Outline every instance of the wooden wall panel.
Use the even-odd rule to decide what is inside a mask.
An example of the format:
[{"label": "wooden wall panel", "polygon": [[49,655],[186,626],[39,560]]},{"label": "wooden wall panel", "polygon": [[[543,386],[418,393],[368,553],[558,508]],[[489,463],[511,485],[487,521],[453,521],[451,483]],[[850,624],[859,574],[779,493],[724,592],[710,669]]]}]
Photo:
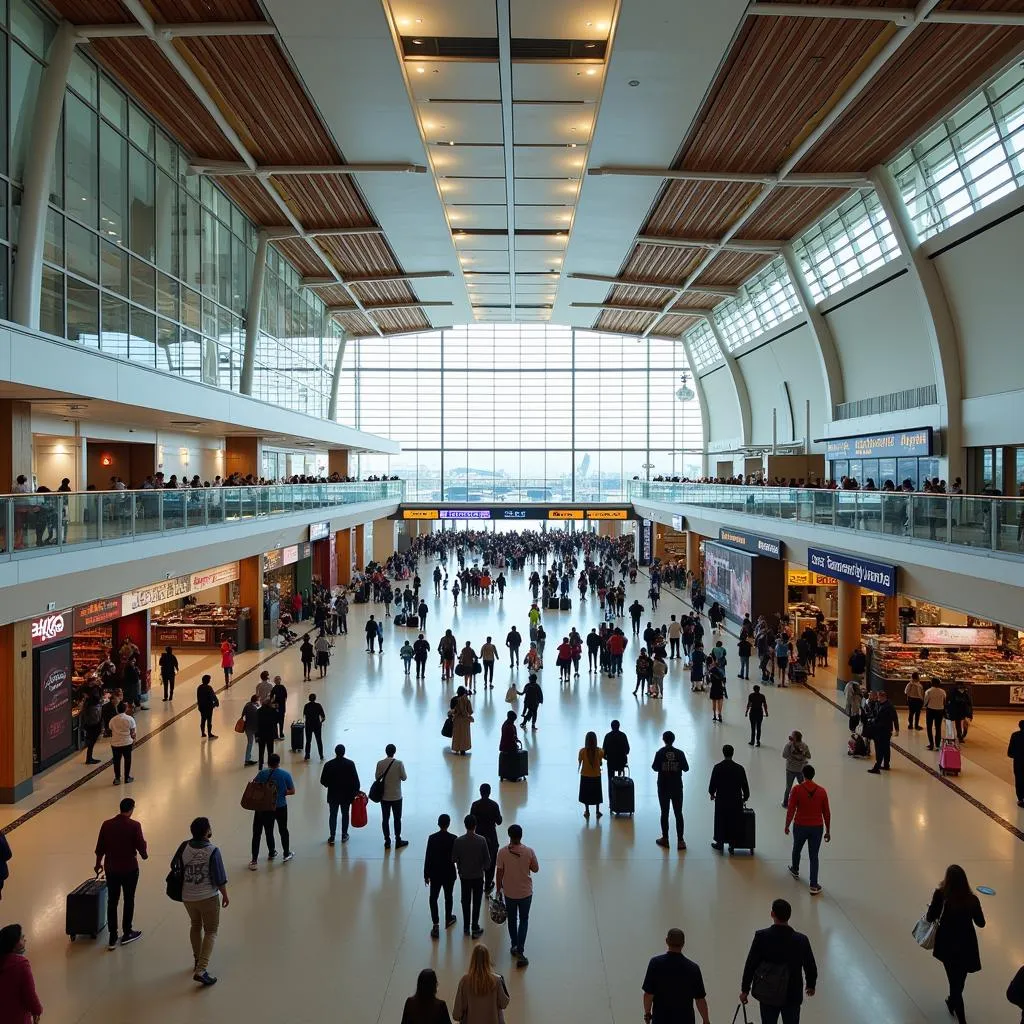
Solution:
[{"label": "wooden wall panel", "polygon": [[33,695],[32,654],[30,624],[26,621],[0,627],[0,803],[13,803],[32,793],[33,763]]}]

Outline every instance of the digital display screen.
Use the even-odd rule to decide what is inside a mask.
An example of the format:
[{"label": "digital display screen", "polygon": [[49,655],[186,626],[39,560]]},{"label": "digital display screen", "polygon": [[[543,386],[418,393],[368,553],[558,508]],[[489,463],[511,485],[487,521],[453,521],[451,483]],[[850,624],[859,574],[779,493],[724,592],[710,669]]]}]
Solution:
[{"label": "digital display screen", "polygon": [[548,509],[548,520],[582,520],[584,517],[584,510],[580,509]]},{"label": "digital display screen", "polygon": [[705,587],[708,599],[717,602],[738,619],[752,607],[752,556],[740,550],[721,544],[706,542],[704,546],[705,552]]},{"label": "digital display screen", "polygon": [[439,510],[439,518],[443,520],[491,520],[491,510],[489,509],[443,509]]},{"label": "digital display screen", "polygon": [[46,764],[70,748],[72,740],[71,694],[72,690],[71,651],[71,641],[66,641],[41,650],[38,655],[38,754],[40,764]]}]

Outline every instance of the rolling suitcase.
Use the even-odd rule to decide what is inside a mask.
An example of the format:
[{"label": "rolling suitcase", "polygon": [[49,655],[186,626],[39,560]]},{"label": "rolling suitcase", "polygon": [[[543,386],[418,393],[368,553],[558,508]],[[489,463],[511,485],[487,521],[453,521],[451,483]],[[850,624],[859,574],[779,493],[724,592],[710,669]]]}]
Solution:
[{"label": "rolling suitcase", "polygon": [[608,783],[610,812],[614,815],[623,814],[634,814],[635,808],[635,793],[633,780],[626,774],[609,776]]},{"label": "rolling suitcase", "polygon": [[744,806],[740,826],[740,834],[737,841],[730,845],[731,852],[741,849],[754,853],[756,842],[756,817],[755,812],[752,808]]},{"label": "rolling suitcase", "polygon": [[87,935],[94,939],[106,928],[107,910],[107,882],[102,878],[93,878],[76,887],[66,898],[66,932],[74,942],[78,935]]},{"label": "rolling suitcase", "polygon": [[551,598],[549,597],[547,601],[547,606],[546,606],[548,610],[558,610],[559,606],[559,602],[558,598]]},{"label": "rolling suitcase", "polygon": [[518,781],[528,776],[528,750],[520,749],[514,752],[499,752],[499,779],[503,781]]},{"label": "rolling suitcase", "polygon": [[405,617],[405,626],[409,628],[418,629],[419,627],[419,616],[410,614]]},{"label": "rolling suitcase", "polygon": [[394,626],[402,626],[406,625],[406,615],[399,613],[394,616]]},{"label": "rolling suitcase", "polygon": [[961,756],[959,748],[955,740],[943,739],[939,754],[939,770],[941,775],[959,775],[961,771]]},{"label": "rolling suitcase", "polygon": [[571,598],[567,597],[562,597],[559,602],[559,611],[567,611],[571,610],[572,604]]},{"label": "rolling suitcase", "polygon": [[299,752],[304,749],[305,739],[305,730],[303,721],[295,721],[291,724],[290,739],[290,750],[293,752]]}]

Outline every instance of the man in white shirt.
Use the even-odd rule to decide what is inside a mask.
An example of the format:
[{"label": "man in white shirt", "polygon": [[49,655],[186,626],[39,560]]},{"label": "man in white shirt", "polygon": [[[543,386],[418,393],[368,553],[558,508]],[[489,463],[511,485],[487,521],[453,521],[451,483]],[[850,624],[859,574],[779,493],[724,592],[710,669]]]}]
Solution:
[{"label": "man in white shirt", "polygon": [[678,659],[680,656],[680,641],[682,634],[682,626],[677,620],[676,615],[672,614],[668,629],[668,637],[670,648],[669,659]]},{"label": "man in white shirt", "polygon": [[391,848],[390,817],[394,817],[395,839],[396,850],[408,846],[408,841],[402,838],[401,832],[403,799],[402,794],[402,782],[408,780],[403,762],[395,758],[396,748],[394,744],[388,744],[385,749],[386,757],[377,762],[374,775],[375,781],[382,782],[381,808],[382,812],[382,826],[385,850]]},{"label": "man in white shirt", "polygon": [[942,737],[941,731],[947,695],[945,690],[937,678],[932,678],[929,686],[924,695],[924,708],[926,715],[926,723],[928,743],[927,750],[933,750],[940,744]]},{"label": "man in white shirt", "polygon": [[121,767],[123,762],[125,783],[134,782],[131,772],[131,768],[133,744],[137,737],[136,720],[127,713],[127,705],[123,701],[117,705],[117,714],[110,720],[109,727],[111,734],[111,746],[113,758],[114,774],[113,785],[121,784]]},{"label": "man in white shirt", "polygon": [[539,872],[539,864],[534,850],[522,843],[522,828],[517,823],[508,827],[509,844],[498,851],[496,862],[496,888],[499,895],[504,895],[512,954],[517,957],[517,967],[526,967],[529,962],[524,953],[533,891],[532,873]]}]

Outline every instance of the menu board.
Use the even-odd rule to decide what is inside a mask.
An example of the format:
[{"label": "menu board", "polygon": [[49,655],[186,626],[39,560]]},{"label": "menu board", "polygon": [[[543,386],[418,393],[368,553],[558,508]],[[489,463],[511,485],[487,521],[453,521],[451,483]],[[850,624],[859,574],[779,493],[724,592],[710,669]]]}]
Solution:
[{"label": "menu board", "polygon": [[1024,705],[1024,685],[1011,685],[1009,688],[1009,703],[1012,705]]},{"label": "menu board", "polygon": [[71,700],[72,686],[71,641],[67,640],[38,651],[38,755],[40,765],[44,766],[67,751],[72,746],[72,709]]},{"label": "menu board", "polygon": [[906,644],[963,647],[995,647],[998,643],[996,628],[943,625],[928,626],[908,624],[905,629],[905,640]]}]

